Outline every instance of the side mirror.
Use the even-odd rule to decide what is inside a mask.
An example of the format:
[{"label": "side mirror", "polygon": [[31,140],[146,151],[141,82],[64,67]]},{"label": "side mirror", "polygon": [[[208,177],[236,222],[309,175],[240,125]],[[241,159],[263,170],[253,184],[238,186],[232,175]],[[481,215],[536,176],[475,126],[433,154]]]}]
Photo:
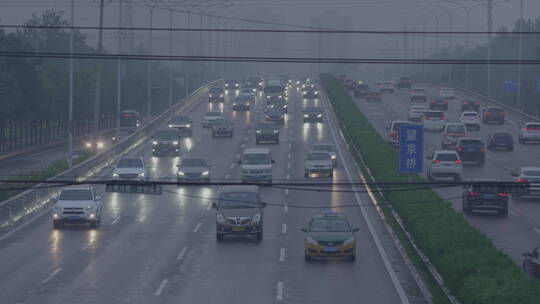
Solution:
[{"label": "side mirror", "polygon": [[239,159],[238,164],[242,164],[242,161],[240,160]]},{"label": "side mirror", "polygon": [[179,163],[178,165],[176,165],[177,168],[181,168],[180,167]]},{"label": "side mirror", "polygon": [[306,232],[307,232],[307,230],[304,226],[303,228],[302,226],[301,231]]},{"label": "side mirror", "polygon": [[274,164],[275,162],[275,160],[271,160],[271,163]]},{"label": "side mirror", "polygon": [[268,205],[267,204],[266,202],[263,202],[259,203],[259,205],[260,208],[264,208]]},{"label": "side mirror", "polygon": [[217,209],[217,203],[216,202],[212,202],[212,205],[211,205],[213,209]]},{"label": "side mirror", "polygon": [[428,160],[432,160],[433,159],[433,155],[427,155],[426,158]]},{"label": "side mirror", "polygon": [[101,196],[97,195],[96,194],[95,201],[101,201],[102,200]]},{"label": "side mirror", "polygon": [[358,227],[354,227],[353,229],[352,227],[352,232],[358,232],[359,230],[359,228]]}]

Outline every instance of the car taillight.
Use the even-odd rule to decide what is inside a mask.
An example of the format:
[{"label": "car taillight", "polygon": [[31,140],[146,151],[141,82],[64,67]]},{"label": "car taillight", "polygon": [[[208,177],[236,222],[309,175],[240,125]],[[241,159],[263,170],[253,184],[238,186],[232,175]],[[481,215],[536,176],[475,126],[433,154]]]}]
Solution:
[{"label": "car taillight", "polygon": [[469,192],[468,195],[471,196],[479,196],[479,193],[475,192]]},{"label": "car taillight", "polygon": [[440,119],[441,120],[445,120],[445,116],[441,116]]},{"label": "car taillight", "polygon": [[508,194],[506,193],[499,193],[498,196],[501,197],[508,197]]},{"label": "car taillight", "polygon": [[437,164],[438,164],[442,161],[438,160],[433,160],[432,163]]},{"label": "car taillight", "polygon": [[527,183],[528,181],[528,180],[523,178],[519,178],[517,182],[522,183]]},{"label": "car taillight", "polygon": [[491,113],[489,112],[487,112],[486,111],[485,116],[491,116]]},{"label": "car taillight", "polygon": [[429,118],[426,114],[424,117],[424,120],[429,120]]},{"label": "car taillight", "polygon": [[540,129],[525,128],[525,130],[530,131],[540,131]]},{"label": "car taillight", "polygon": [[458,151],[458,152],[463,150],[463,148],[462,147],[458,147],[457,146],[456,151]]},{"label": "car taillight", "polygon": [[462,161],[460,160],[455,160],[455,164],[462,164]]},{"label": "car taillight", "polygon": [[506,114],[504,112],[500,112],[499,115],[499,116],[503,116]]},{"label": "car taillight", "polygon": [[485,152],[485,148],[480,148],[480,152]]}]

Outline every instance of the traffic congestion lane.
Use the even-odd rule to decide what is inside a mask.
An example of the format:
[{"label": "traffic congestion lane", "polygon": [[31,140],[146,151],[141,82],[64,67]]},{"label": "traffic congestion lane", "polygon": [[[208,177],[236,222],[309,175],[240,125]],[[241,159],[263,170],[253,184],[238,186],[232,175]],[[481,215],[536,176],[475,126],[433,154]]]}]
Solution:
[{"label": "traffic congestion lane", "polygon": [[[526,249],[534,245],[538,235],[536,228],[539,222],[536,216],[538,212],[537,205],[528,201],[521,202],[513,200],[510,205],[510,216],[506,218],[488,215],[475,215],[467,217],[468,221],[492,239],[497,247],[503,250],[517,262],[521,262],[521,253]],[[485,167],[465,166],[463,172],[463,178],[488,177],[497,177],[503,180],[513,180],[509,172],[514,168],[532,163],[537,163],[538,159],[531,159],[531,149],[540,151],[540,147],[531,145],[524,146],[516,142],[514,152],[488,151]],[[388,131],[384,128],[393,120],[407,120],[407,109],[410,104],[407,91],[397,91],[393,94],[384,94],[382,104],[365,102],[365,100],[357,100],[357,104],[377,130],[384,138],[388,138]],[[500,130],[511,131],[515,124],[495,125],[482,124],[480,131],[468,131],[468,135],[486,139],[488,134]],[[461,211],[461,202],[462,188],[453,188],[449,189],[438,189],[437,192],[445,199],[451,201],[453,206],[457,211]],[[440,141],[441,135],[437,133],[426,133],[425,137],[426,149],[425,153],[440,149]],[[457,99],[449,103],[449,110],[445,112],[448,122],[457,122],[460,112],[460,103]],[[438,92],[435,88],[431,88],[430,92]]]},{"label": "traffic congestion lane", "polygon": [[[119,289],[129,294],[128,289],[135,285],[139,288],[134,294],[140,292],[141,285],[133,283],[133,278],[147,278],[140,275],[145,261],[153,261],[152,255],[176,250],[174,237],[181,238],[181,233],[174,232],[190,231],[189,226],[196,223],[190,223],[198,212],[206,212],[207,203],[192,199],[186,200],[184,204],[181,199],[175,198],[167,200],[165,195],[159,198],[113,193],[103,193],[102,188],[97,189],[103,196],[105,204],[102,227],[96,231],[75,228],[52,232],[49,216],[43,216],[29,226],[3,241],[9,243],[18,240],[15,245],[4,246],[0,253],[7,260],[13,261],[8,265],[18,265],[17,270],[4,268],[7,274],[3,278],[12,278],[0,281],[5,299],[11,296],[15,298],[25,297],[28,301],[46,302],[45,299],[53,301],[58,298],[75,297],[77,292],[85,291],[89,294],[103,294],[102,298],[96,299],[92,296],[78,299],[78,302],[100,302],[104,299],[119,295]],[[215,154],[215,150],[205,147],[195,152],[201,155],[220,159],[227,157],[235,158],[232,147],[228,156],[225,148]],[[160,162],[153,174],[160,176],[170,173],[174,160],[169,158],[168,164]],[[142,154],[135,150],[134,155],[143,155],[150,159],[150,145],[144,145]],[[196,111],[201,118],[207,105],[201,106]],[[41,291],[37,294],[27,293],[35,287]],[[35,268],[44,271],[43,275],[39,276]],[[15,254],[19,252],[28,252],[36,255]],[[21,280],[12,280],[15,273]],[[95,282],[95,285],[85,285],[85,282]],[[195,194],[201,194],[204,190],[196,190]],[[48,255],[36,253],[40,251],[48,252]],[[40,280],[46,280],[44,287]],[[164,238],[162,232],[168,232]],[[213,193],[206,191],[208,196]]]}]

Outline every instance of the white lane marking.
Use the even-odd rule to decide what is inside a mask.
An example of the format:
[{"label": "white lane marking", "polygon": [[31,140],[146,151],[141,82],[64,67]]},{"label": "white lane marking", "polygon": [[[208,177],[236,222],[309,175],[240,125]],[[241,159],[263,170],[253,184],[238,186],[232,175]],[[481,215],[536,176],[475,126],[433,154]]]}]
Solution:
[{"label": "white lane marking", "polygon": [[[398,278],[396,273],[383,246],[368,214],[366,208],[363,204],[358,191],[354,191],[354,195],[361,211],[362,216],[367,226],[371,236],[374,241],[378,252],[382,259],[386,269],[390,277],[402,304],[409,304],[409,301],[401,283]],[[324,104],[327,113],[332,113],[330,121],[332,122],[331,127],[327,128],[329,129],[334,142],[336,144],[339,155],[339,159],[346,160],[341,145],[338,144],[338,138],[335,132],[334,128],[339,129],[334,119],[336,119],[331,110],[326,98]],[[349,181],[353,181],[353,178],[348,166],[344,164],[343,168],[344,168]],[[361,172],[357,172],[364,183],[365,179]],[[352,186],[353,190],[359,190],[358,187]],[[375,199],[370,192],[371,199],[375,202]]]},{"label": "white lane marking", "polygon": [[284,205],[284,213],[288,213],[288,205],[286,202]]},{"label": "white lane marking", "polygon": [[290,191],[288,188],[286,189],[284,190],[286,191],[284,191],[286,195],[288,195]]},{"label": "white lane marking", "polygon": [[291,159],[292,155],[291,153],[288,153],[288,158]]},{"label": "white lane marking", "polygon": [[286,234],[287,230],[287,225],[286,223],[282,223],[282,234]]},{"label": "white lane marking", "polygon": [[47,277],[43,280],[41,282],[42,285],[47,283],[48,282],[62,270],[62,268],[58,268],[56,269]]},{"label": "white lane marking", "polygon": [[237,164],[233,163],[230,165],[230,169],[233,169],[236,165]]},{"label": "white lane marking", "polygon": [[289,143],[289,149],[292,149],[292,143]]},{"label": "white lane marking", "polygon": [[242,149],[245,148],[245,144],[241,144],[241,147]]},{"label": "white lane marking", "polygon": [[286,261],[285,260],[285,248],[281,248],[280,251],[279,261],[282,262]]},{"label": "white lane marking", "polygon": [[288,170],[289,169],[291,168],[291,164],[289,162],[287,165]]},{"label": "white lane marking", "polygon": [[289,180],[290,180],[290,174],[286,174],[286,179]]},{"label": "white lane marking", "polygon": [[187,252],[188,248],[189,247],[185,246],[178,255],[176,259],[178,260],[182,260],[185,256]]},{"label": "white lane marking", "polygon": [[212,209],[212,205],[210,202],[207,206],[206,210],[208,211]]},{"label": "white lane marking", "polygon": [[194,233],[197,233],[200,228],[201,228],[202,224],[202,222],[199,222],[199,224],[198,222],[193,230]]},{"label": "white lane marking", "polygon": [[111,223],[111,225],[117,224],[115,223],[119,220],[120,216],[116,216],[118,217],[115,217]]},{"label": "white lane marking", "polygon": [[283,300],[283,289],[284,285],[282,281],[278,281],[277,284],[276,296],[276,300],[281,301]]},{"label": "white lane marking", "polygon": [[517,217],[518,215],[516,212],[511,209],[509,209],[509,213],[512,215]]},{"label": "white lane marking", "polygon": [[231,177],[228,173],[225,177],[225,179],[229,179]]},{"label": "white lane marking", "polygon": [[246,138],[245,136],[243,140],[245,141],[249,140],[248,139],[247,135]]},{"label": "white lane marking", "polygon": [[535,232],[540,234],[540,229],[536,227],[533,228],[533,229]]},{"label": "white lane marking", "polygon": [[162,293],[168,282],[168,279],[164,279],[159,286],[155,293],[155,296],[160,296]]},{"label": "white lane marking", "polygon": [[236,155],[237,160],[239,157],[240,159],[240,154],[238,152]]}]

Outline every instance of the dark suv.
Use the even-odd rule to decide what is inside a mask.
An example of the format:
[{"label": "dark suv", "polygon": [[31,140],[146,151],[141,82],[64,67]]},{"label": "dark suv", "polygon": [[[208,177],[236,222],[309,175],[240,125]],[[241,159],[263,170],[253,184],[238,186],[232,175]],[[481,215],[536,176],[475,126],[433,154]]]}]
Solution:
[{"label": "dark suv", "polygon": [[439,96],[435,97],[432,97],[432,98],[429,105],[429,109],[432,110],[448,110],[448,101],[445,97]]},{"label": "dark suv", "polygon": [[402,77],[398,80],[397,87],[398,89],[402,89],[405,88],[410,90],[411,88],[411,82],[409,78],[407,77]]},{"label": "dark suv", "polygon": [[456,147],[456,151],[459,155],[461,160],[465,163],[466,162],[473,162],[481,166],[483,166],[485,162],[485,143],[481,139],[477,138],[465,137],[461,137],[463,138],[459,138]]},{"label": "dark suv", "polygon": [[317,107],[308,107],[304,109],[303,114],[303,122],[306,123],[314,122],[318,122],[322,123],[323,121],[323,114],[321,109]]},{"label": "dark suv", "polygon": [[480,102],[472,99],[462,99],[461,102],[461,111],[472,111],[479,112],[480,108]]},{"label": "dark suv", "polygon": [[217,202],[212,202],[212,207],[217,210],[216,221],[216,237],[217,241],[222,241],[225,235],[255,236],[257,241],[261,241],[263,236],[263,210],[266,204],[262,201],[258,186],[248,185],[235,186],[225,186],[220,190]]},{"label": "dark suv", "polygon": [[498,149],[503,149],[509,151],[513,151],[514,143],[512,134],[508,132],[496,132],[493,134],[488,136],[487,144],[487,148],[491,150]]},{"label": "dark suv", "polygon": [[489,108],[483,110],[482,113],[482,122],[484,123],[495,122],[499,124],[504,124],[505,118],[505,114],[504,110],[500,107],[487,107]]},{"label": "dark suv", "polygon": [[223,103],[225,100],[224,95],[225,93],[223,89],[215,87],[216,88],[210,88],[208,97],[208,101],[211,103],[214,102],[218,102]]},{"label": "dark suv", "polygon": [[257,125],[255,133],[255,138],[256,144],[267,143],[272,143],[279,144],[279,129],[275,124],[271,123],[261,123]]},{"label": "dark suv", "polygon": [[179,140],[180,136],[178,131],[173,129],[166,129],[162,130],[159,130],[155,132],[151,138],[152,140],[152,152],[154,156],[165,154],[173,155],[176,156],[180,155],[180,145]]},{"label": "dark suv", "polygon": [[358,84],[355,89],[354,92],[354,97],[357,98],[365,98],[368,94],[370,89],[369,85],[365,84]]},{"label": "dark suv", "polygon": [[476,211],[494,211],[503,216],[507,216],[508,210],[509,195],[506,193],[499,193],[498,187],[490,183],[497,181],[494,179],[478,179],[474,180],[475,184],[471,186],[467,186],[462,197],[462,209],[465,214],[469,215]]}]

